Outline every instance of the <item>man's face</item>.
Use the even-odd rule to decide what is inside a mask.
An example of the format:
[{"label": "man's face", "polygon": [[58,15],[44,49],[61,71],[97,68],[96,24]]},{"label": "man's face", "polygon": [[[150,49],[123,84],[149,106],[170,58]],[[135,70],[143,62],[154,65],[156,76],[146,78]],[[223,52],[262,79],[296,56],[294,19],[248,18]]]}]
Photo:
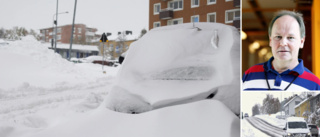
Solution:
[{"label": "man's face", "polygon": [[270,39],[270,43],[269,43],[272,50],[273,55],[276,61],[293,61],[298,60],[298,56],[299,48],[303,48],[304,40],[304,38],[301,38],[300,33],[299,25],[295,18],[292,17],[288,15],[284,15],[276,20],[273,25],[271,35],[269,39]]}]

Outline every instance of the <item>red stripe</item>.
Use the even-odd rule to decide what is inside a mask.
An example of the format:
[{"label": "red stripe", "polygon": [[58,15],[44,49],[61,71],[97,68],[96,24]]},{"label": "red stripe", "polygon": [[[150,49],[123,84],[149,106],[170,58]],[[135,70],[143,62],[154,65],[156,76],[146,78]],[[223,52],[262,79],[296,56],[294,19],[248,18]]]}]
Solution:
[{"label": "red stripe", "polygon": [[318,78],[314,75],[313,74],[306,71],[304,71],[304,73],[298,77],[312,81],[318,84],[319,85],[320,85],[320,81],[319,78]]},{"label": "red stripe", "polygon": [[264,72],[264,70],[263,65],[257,65],[253,66],[246,71],[245,73],[246,75],[250,73],[259,72]]}]

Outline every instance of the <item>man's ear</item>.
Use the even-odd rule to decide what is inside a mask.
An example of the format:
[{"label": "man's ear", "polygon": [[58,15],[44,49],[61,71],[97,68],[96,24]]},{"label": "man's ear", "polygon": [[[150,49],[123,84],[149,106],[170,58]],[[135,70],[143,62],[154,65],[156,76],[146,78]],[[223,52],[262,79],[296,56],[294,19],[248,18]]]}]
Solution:
[{"label": "man's ear", "polygon": [[305,40],[305,37],[303,37],[300,42],[300,46],[299,46],[301,50],[303,48]]},{"label": "man's ear", "polygon": [[272,44],[272,39],[270,35],[269,37],[269,44],[270,48]]}]

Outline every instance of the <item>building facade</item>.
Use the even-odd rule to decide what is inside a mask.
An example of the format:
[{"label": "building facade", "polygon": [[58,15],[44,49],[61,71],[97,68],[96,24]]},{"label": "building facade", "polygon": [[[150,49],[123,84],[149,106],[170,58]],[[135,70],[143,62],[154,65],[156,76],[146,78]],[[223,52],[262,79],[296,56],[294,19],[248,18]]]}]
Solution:
[{"label": "building facade", "polygon": [[[75,24],[74,27],[73,39],[73,43],[77,44],[90,45],[92,44],[92,41],[98,39],[102,35],[98,35],[96,34],[97,30],[96,28],[90,28],[83,24]],[[68,24],[70,25],[58,26],[57,29],[57,43],[63,43],[67,44],[70,43],[71,38],[72,24]],[[48,28],[40,29],[41,39],[41,41],[46,42],[51,42],[54,38],[55,31],[55,27],[52,27]]]},{"label": "building facade", "polygon": [[131,43],[136,41],[139,38],[131,33],[133,32],[131,31],[126,31],[124,32],[118,32],[118,34],[110,35],[112,36],[107,36],[108,40],[109,41],[105,43],[97,42],[93,43],[96,45],[99,45],[99,51],[100,51],[99,55],[103,55],[103,50],[104,52],[104,56],[108,58],[106,59],[112,59],[110,60],[118,59],[120,55],[128,50]]},{"label": "building facade", "polygon": [[295,114],[295,106],[299,104],[302,100],[301,97],[300,97],[296,95],[295,97],[294,97],[285,104],[284,107],[285,114],[288,116],[294,116]]},{"label": "building facade", "polygon": [[185,23],[196,22],[212,22],[225,24],[234,26],[239,29],[240,27],[240,0],[149,0],[149,29],[150,29],[162,26],[172,25]]},{"label": "building facade", "polygon": [[309,114],[310,116],[310,98],[307,98],[301,102],[297,105],[295,107],[295,116],[298,117],[302,117],[306,120],[308,117]]}]

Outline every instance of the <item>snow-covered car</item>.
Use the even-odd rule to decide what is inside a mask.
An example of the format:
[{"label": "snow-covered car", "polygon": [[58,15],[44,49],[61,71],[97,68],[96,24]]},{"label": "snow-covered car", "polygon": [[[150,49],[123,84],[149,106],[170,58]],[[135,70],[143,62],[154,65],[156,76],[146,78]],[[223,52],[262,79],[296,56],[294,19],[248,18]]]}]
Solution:
[{"label": "snow-covered car", "polygon": [[317,126],[317,125],[312,124],[308,124],[309,129],[312,135],[313,136],[318,137],[318,136],[319,132],[318,134],[319,130]]},{"label": "snow-covered car", "polygon": [[306,122],[303,118],[299,117],[288,117],[286,120],[286,124],[284,129],[283,129],[286,133],[285,137],[297,137],[295,136],[304,137],[311,137],[311,133]]},{"label": "snow-covered car", "polygon": [[[119,112],[135,114],[139,113],[139,115],[166,108],[174,108],[181,105],[190,105],[199,102],[205,101],[210,104],[220,102],[219,104],[228,109],[230,112],[221,112],[212,108],[218,114],[222,116],[217,117],[205,118],[197,115],[197,120],[214,119],[221,122],[214,123],[223,123],[228,122],[227,126],[221,126],[218,124],[207,124],[213,127],[212,133],[216,132],[227,133],[222,136],[232,136],[229,132],[238,136],[240,135],[239,127],[240,119],[239,120],[240,108],[240,68],[240,39],[239,31],[234,27],[222,24],[214,23],[196,23],[194,27],[192,23],[161,27],[153,29],[137,41],[131,44],[119,71],[117,75],[117,80],[104,101],[105,107],[111,110]],[[214,136],[206,131],[202,131],[205,136]],[[232,117],[225,117],[223,113],[232,113]],[[197,111],[204,108],[201,107],[193,111]],[[159,116],[167,114],[161,114],[159,112]]]},{"label": "snow-covered car", "polygon": [[82,61],[80,59],[76,58],[71,58],[70,61],[76,63],[82,63]]}]

